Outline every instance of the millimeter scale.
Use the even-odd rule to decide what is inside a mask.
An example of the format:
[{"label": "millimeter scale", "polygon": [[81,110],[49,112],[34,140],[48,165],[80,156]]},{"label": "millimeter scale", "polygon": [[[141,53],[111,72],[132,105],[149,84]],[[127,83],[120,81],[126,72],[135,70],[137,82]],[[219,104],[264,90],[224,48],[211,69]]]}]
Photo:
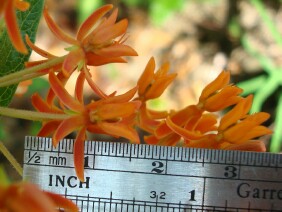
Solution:
[{"label": "millimeter scale", "polygon": [[177,212],[210,211],[234,211],[238,212],[245,211],[282,211],[282,154],[277,154],[234,151],[215,150],[135,144],[93,141],[86,141],[84,161],[85,167],[85,182],[80,182],[76,176],[73,163],[73,149],[74,139],[65,139],[60,142],[57,148],[53,148],[51,138],[33,137],[27,136],[25,140],[24,161],[24,179],[39,185],[42,189],[63,195],[77,204],[81,211],[114,212]]}]

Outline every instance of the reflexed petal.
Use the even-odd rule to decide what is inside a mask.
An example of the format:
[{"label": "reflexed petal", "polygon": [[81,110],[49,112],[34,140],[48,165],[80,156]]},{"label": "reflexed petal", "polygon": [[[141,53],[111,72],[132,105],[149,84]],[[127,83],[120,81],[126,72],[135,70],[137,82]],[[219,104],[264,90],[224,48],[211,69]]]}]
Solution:
[{"label": "reflexed petal", "polygon": [[213,131],[217,129],[217,127],[215,126],[217,122],[217,116],[213,114],[209,114],[211,113],[207,114],[203,114],[196,127],[195,130],[202,132],[200,133],[205,133],[211,131]]},{"label": "reflexed petal", "polygon": [[[53,90],[51,89],[49,89],[48,92],[46,100],[48,104],[52,105],[55,97],[56,97],[56,96]],[[65,85],[67,81],[67,78],[65,78],[62,72],[59,72],[56,76],[63,85]]]},{"label": "reflexed petal", "polygon": [[265,152],[266,150],[265,144],[261,141],[257,140],[251,140],[240,144],[232,144],[225,147],[223,149],[227,150],[231,150],[248,151],[261,152]]},{"label": "reflexed petal", "polygon": [[55,35],[58,38],[63,41],[73,45],[79,45],[78,41],[77,41],[73,38],[63,32],[63,30],[61,30],[53,20],[48,13],[48,10],[45,8],[44,7],[43,13],[45,20],[47,24],[50,29]]},{"label": "reflexed petal", "polygon": [[69,118],[62,121],[60,125],[58,127],[53,136],[53,145],[56,147],[60,140],[67,136],[67,135],[80,128],[81,127],[86,125],[84,117],[80,116],[73,116]]},{"label": "reflexed petal", "polygon": [[78,31],[77,36],[77,40],[81,41],[89,32],[99,19],[102,17],[109,11],[113,8],[113,5],[109,4],[101,7],[95,11],[83,22]]},{"label": "reflexed petal", "polygon": [[137,83],[137,84],[139,87],[138,92],[139,96],[141,96],[145,93],[147,88],[150,84],[152,81],[154,77],[155,63],[155,61],[153,57],[151,57],[145,68],[145,69],[139,79]]},{"label": "reflexed petal", "polygon": [[52,89],[57,96],[60,101],[65,105],[71,109],[75,111],[83,111],[84,108],[83,105],[81,105],[79,101],[74,99],[66,90],[63,85],[55,75],[54,72],[50,72],[49,77],[49,81]]},{"label": "reflexed petal", "polygon": [[84,101],[83,100],[83,91],[85,79],[85,74],[84,72],[80,72],[80,73],[77,79],[75,89],[75,96],[78,101],[79,101],[82,105]]},{"label": "reflexed petal", "polygon": [[104,99],[108,97],[98,86],[92,79],[90,74],[86,67],[83,68],[83,69],[86,79],[88,83],[91,88],[95,93],[96,94],[101,98]]},{"label": "reflexed petal", "polygon": [[160,138],[157,144],[159,145],[168,146],[174,146],[180,141],[181,137],[177,134],[172,134],[170,135],[165,137],[161,139]]},{"label": "reflexed petal", "polygon": [[175,124],[171,121],[170,117],[167,117],[166,122],[169,128],[179,135],[183,137],[186,140],[196,140],[202,138],[204,135],[197,132],[190,131],[183,128]]},{"label": "reflexed petal", "polygon": [[224,71],[222,71],[214,81],[213,81],[204,88],[199,99],[199,101],[202,101],[206,99],[212,94],[218,90],[222,89],[223,87],[227,85],[230,79],[230,72]]},{"label": "reflexed petal", "polygon": [[28,35],[26,35],[25,38],[28,46],[34,51],[40,55],[46,58],[52,58],[56,57],[55,55],[51,54],[48,52],[38,47],[32,43]]},{"label": "reflexed petal", "polygon": [[[202,114],[202,111],[197,108],[197,106],[193,105],[191,105],[171,115],[170,118],[173,123],[179,126],[184,126],[187,121],[188,120],[189,120],[191,116],[197,116]],[[158,126],[155,132],[156,137],[161,138],[165,136],[166,136],[172,132],[172,130],[167,126],[166,121]]]},{"label": "reflexed petal", "polygon": [[253,96],[251,95],[247,96],[249,97],[243,99],[234,107],[228,112],[224,115],[220,122],[219,129],[221,131],[225,130],[226,129],[230,126],[235,123],[239,120],[241,119],[247,114],[251,107],[252,103]]},{"label": "reflexed petal", "polygon": [[62,66],[62,72],[66,78],[69,78],[70,76],[77,67],[79,64],[79,63],[84,61],[84,57],[85,57],[84,53],[82,49],[78,48],[78,49],[70,51],[70,52],[65,59]]},{"label": "reflexed petal", "polygon": [[89,38],[89,42],[93,45],[97,45],[99,46],[101,44],[106,43],[114,39],[115,38],[120,36],[126,32],[128,24],[128,21],[125,19],[122,20],[113,25],[107,26],[101,29],[95,34],[94,34]]},{"label": "reflexed petal", "polygon": [[148,132],[152,134],[154,133],[154,131],[156,128],[160,123],[160,121],[155,120],[149,116],[148,111],[147,107],[146,109],[146,104],[143,104],[139,110],[139,114],[138,119],[139,120],[138,127],[139,127]]},{"label": "reflexed petal", "polygon": [[45,137],[50,135],[55,132],[58,127],[62,121],[60,120],[61,121],[55,120],[51,121],[49,121],[45,123],[43,123],[43,125],[39,132],[38,132],[37,136]]},{"label": "reflexed petal", "polygon": [[[23,1],[19,0],[15,0],[14,3],[16,8],[21,11],[25,11],[29,9],[30,5],[28,2]],[[10,1],[12,0],[7,0]]]},{"label": "reflexed petal", "polygon": [[144,136],[144,140],[146,144],[155,145],[157,145],[159,141],[159,139],[152,135],[148,136]]},{"label": "reflexed petal", "polygon": [[36,211],[47,212],[55,212],[56,205],[53,203],[51,199],[49,199],[47,195],[43,192],[35,185],[28,183],[19,183],[15,184],[12,184],[7,190],[5,195],[6,197],[6,207],[8,207],[7,211],[38,212]]},{"label": "reflexed petal", "polygon": [[77,206],[70,200],[60,195],[46,191],[43,192],[54,202],[54,203],[57,207],[62,208],[63,208],[68,211],[73,212],[78,212],[79,210]]},{"label": "reflexed petal", "polygon": [[134,49],[129,46],[121,44],[116,43],[116,44],[111,45],[94,51],[98,55],[108,57],[112,57],[129,56],[138,56],[138,54]]},{"label": "reflexed petal", "polygon": [[240,142],[245,141],[256,138],[261,136],[268,135],[274,133],[271,130],[264,126],[257,126],[253,127],[250,131],[247,131],[245,135],[241,138],[239,143],[242,143]]},{"label": "reflexed petal", "polygon": [[11,42],[13,45],[17,50],[18,51],[24,54],[27,54],[27,49],[22,39],[21,34],[21,33],[18,26],[17,21],[16,13],[14,9],[14,0],[8,0],[6,4],[6,8],[4,12],[5,21],[6,23],[7,31],[11,40]]},{"label": "reflexed petal", "polygon": [[84,182],[84,145],[86,137],[86,129],[84,126],[78,133],[78,134],[75,140],[74,147],[74,163],[76,174],[80,181]]},{"label": "reflexed petal", "polygon": [[168,112],[166,111],[158,111],[152,110],[147,108],[147,112],[149,117],[153,119],[163,119],[167,117],[168,116]]},{"label": "reflexed petal", "polygon": [[104,103],[124,103],[130,101],[134,96],[138,88],[137,86],[124,93],[116,96],[112,96],[104,100]]},{"label": "reflexed petal", "polygon": [[200,139],[196,140],[187,140],[186,139],[184,147],[201,148],[206,148],[211,149],[218,148],[218,144],[215,138],[216,135],[214,134],[209,134],[204,136]]},{"label": "reflexed petal", "polygon": [[51,107],[51,106],[46,103],[48,102],[46,102],[40,97],[38,93],[34,93],[36,94],[33,94],[31,98],[32,100],[32,104],[35,109],[41,112],[52,113],[63,113],[60,109],[54,106]]},{"label": "reflexed petal", "polygon": [[134,143],[140,143],[139,136],[135,129],[125,124],[119,123],[115,123],[99,122],[98,125],[99,127],[109,135],[110,135],[127,138],[129,140]]}]

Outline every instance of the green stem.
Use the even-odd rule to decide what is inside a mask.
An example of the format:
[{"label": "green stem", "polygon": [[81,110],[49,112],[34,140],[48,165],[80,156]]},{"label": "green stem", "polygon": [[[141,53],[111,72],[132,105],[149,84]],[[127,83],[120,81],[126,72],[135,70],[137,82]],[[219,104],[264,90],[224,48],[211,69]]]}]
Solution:
[{"label": "green stem", "polygon": [[70,115],[64,114],[48,113],[32,111],[16,109],[4,107],[0,107],[0,115],[7,116],[15,118],[19,118],[34,121],[41,121],[58,120],[62,120],[66,119],[70,117]]},{"label": "green stem", "polygon": [[[24,69],[20,71],[16,72],[0,77],[0,87],[5,87],[5,86],[18,83],[22,81],[22,78],[28,75],[33,76],[32,74],[35,74],[34,72],[50,68],[58,64],[62,63],[66,56],[67,55],[60,57],[53,58],[41,64],[28,68]],[[35,73],[38,74],[40,76],[44,75],[47,73]]]},{"label": "green stem", "polygon": [[23,174],[23,170],[19,163],[17,161],[7,148],[5,146],[2,142],[1,140],[0,143],[0,152],[4,153],[3,154],[16,170],[21,177]]},{"label": "green stem", "polygon": [[274,132],[270,145],[270,151],[273,152],[279,152],[281,151],[282,143],[282,130],[281,132],[282,126],[282,94],[281,92],[279,97],[275,121]]},{"label": "green stem", "polygon": [[259,13],[262,18],[262,19],[269,30],[272,36],[279,46],[282,47],[282,35],[281,37],[280,33],[275,25],[273,19],[272,21],[265,8],[265,6],[261,1],[262,0],[253,0],[251,1]]}]

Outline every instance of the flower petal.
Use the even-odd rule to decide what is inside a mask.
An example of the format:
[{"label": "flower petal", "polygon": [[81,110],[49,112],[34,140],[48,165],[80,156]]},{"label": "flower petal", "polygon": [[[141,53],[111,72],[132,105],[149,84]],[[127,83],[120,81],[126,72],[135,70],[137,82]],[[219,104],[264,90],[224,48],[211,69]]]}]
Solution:
[{"label": "flower petal", "polygon": [[215,80],[214,80],[206,86],[203,90],[199,99],[200,102],[206,99],[212,94],[218,90],[222,89],[223,87],[227,85],[230,79],[230,72],[224,71],[222,71]]},{"label": "flower petal", "polygon": [[97,113],[96,114],[103,120],[107,120],[119,118],[122,118],[130,116],[136,112],[139,107],[140,107],[141,103],[140,101],[131,101],[133,102],[121,103],[103,104],[97,109]]},{"label": "flower petal", "polygon": [[73,116],[69,118],[62,121],[55,132],[53,136],[53,145],[56,146],[59,142],[59,141],[69,134],[78,129],[81,127],[86,125],[86,122],[83,116]]},{"label": "flower petal", "polygon": [[[199,110],[196,105],[191,105],[171,115],[170,116],[171,121],[175,124],[179,126],[184,126],[187,121],[192,117],[190,116],[199,116],[201,115],[203,111]],[[155,131],[155,133],[156,137],[161,138],[168,135],[168,134],[172,133],[172,130],[168,127],[166,122],[164,122],[160,124]]]},{"label": "flower petal", "polygon": [[102,17],[109,11],[113,8],[113,5],[111,4],[107,4],[109,5],[105,5],[96,10],[83,22],[78,31],[77,36],[77,40],[79,40],[81,41],[89,32],[99,19]]},{"label": "flower petal", "polygon": [[151,57],[144,70],[137,83],[138,87],[139,87],[138,92],[139,96],[142,96],[146,91],[148,87],[152,81],[154,76],[155,65],[155,61],[153,57]]},{"label": "flower petal", "polygon": [[80,72],[80,73],[76,81],[75,92],[75,96],[78,101],[82,104],[84,104],[83,97],[83,91],[85,79],[85,74],[84,72]]},{"label": "flower petal", "polygon": [[28,35],[26,35],[25,38],[28,46],[34,51],[43,57],[48,58],[52,58],[56,57],[55,55],[51,54],[48,52],[38,47],[32,43]]},{"label": "flower petal", "polygon": [[57,207],[62,208],[68,211],[73,212],[78,212],[79,210],[77,206],[70,200],[60,195],[46,191],[44,191],[45,195],[47,195]]},{"label": "flower petal", "polygon": [[135,129],[134,129],[126,124],[118,123],[114,123],[100,122],[99,121],[98,126],[109,135],[120,137],[120,136],[126,138],[132,142],[135,143],[140,143],[139,136]]},{"label": "flower petal", "polygon": [[47,24],[50,29],[55,35],[58,38],[63,41],[73,45],[79,45],[78,41],[77,41],[73,38],[63,32],[63,30],[61,30],[53,20],[48,13],[48,12],[47,8],[44,8],[43,13],[45,20]]},{"label": "flower petal", "polygon": [[116,44],[108,46],[107,47],[96,50],[95,51],[96,54],[101,56],[110,57],[130,56],[138,56],[138,54],[134,49],[129,46],[117,43]]},{"label": "flower petal", "polygon": [[227,150],[231,150],[248,151],[261,152],[265,152],[266,150],[265,144],[261,141],[257,140],[251,140],[240,144],[232,144],[225,147],[223,149]]},{"label": "flower petal", "polygon": [[36,94],[33,94],[31,98],[33,107],[37,110],[41,112],[50,113],[63,113],[60,109],[54,106],[52,107],[40,97],[38,93],[34,93]]},{"label": "flower petal", "polygon": [[54,120],[53,121],[49,121],[45,123],[43,123],[43,125],[39,132],[38,131],[37,136],[45,137],[50,135],[50,134],[54,133],[62,121]]},{"label": "flower petal", "polygon": [[125,33],[127,29],[128,23],[127,19],[124,19],[118,22],[113,25],[108,26],[104,27],[97,32],[97,33],[92,35],[89,39],[89,42],[93,45],[97,45],[99,46],[100,44],[107,43],[115,38],[120,36]]},{"label": "flower petal", "polygon": [[92,79],[88,69],[85,66],[83,69],[86,79],[88,83],[91,88],[95,93],[97,95],[101,98],[104,99],[108,97],[98,86]]},{"label": "flower petal", "polygon": [[77,177],[78,177],[81,182],[84,182],[84,145],[86,137],[86,129],[84,126],[78,133],[76,139],[75,138],[74,149],[74,164]]},{"label": "flower petal", "polygon": [[87,58],[87,65],[95,66],[99,66],[104,65],[110,63],[125,63],[128,62],[124,59],[120,57],[110,57],[102,56],[95,54],[91,52],[87,52],[85,57]]},{"label": "flower petal", "polygon": [[54,72],[50,72],[49,77],[49,81],[52,89],[57,96],[60,101],[65,105],[71,109],[75,111],[83,111],[84,108],[83,105],[81,105],[79,101],[74,99],[65,89],[63,85],[55,75]]},{"label": "flower petal", "polygon": [[247,114],[251,107],[252,103],[253,96],[251,95],[249,95],[249,96],[243,99],[241,99],[239,103],[228,112],[224,115],[220,122],[219,128],[217,128],[221,131],[225,130],[226,129],[230,126],[235,123],[239,120],[241,119]]},{"label": "flower petal", "polygon": [[168,86],[174,80],[177,75],[176,72],[175,74],[171,74],[164,77],[158,78],[152,85],[145,94],[145,99],[154,99],[159,97],[165,90]]},{"label": "flower petal", "polygon": [[30,3],[23,1],[19,0],[15,0],[17,1],[14,1],[15,5],[16,8],[21,11],[25,11],[29,9],[30,5]]},{"label": "flower petal", "polygon": [[85,56],[83,50],[80,48],[73,50],[69,52],[69,53],[65,59],[62,66],[62,72],[66,78],[69,78],[70,76],[77,67],[78,67],[79,63],[83,62],[84,64],[84,60]]},{"label": "flower petal", "polygon": [[[7,31],[11,40],[11,42],[16,49],[18,51],[21,53],[26,54],[28,53],[27,49],[25,45],[21,36],[21,33],[17,23],[16,13],[14,7],[14,0],[8,0],[6,4],[6,8],[4,14],[7,30]],[[1,3],[2,5],[2,2]]]},{"label": "flower petal", "polygon": [[196,140],[201,138],[205,136],[204,135],[200,133],[187,130],[175,124],[171,121],[170,117],[167,117],[166,122],[169,128],[179,135],[183,137],[186,140]]}]

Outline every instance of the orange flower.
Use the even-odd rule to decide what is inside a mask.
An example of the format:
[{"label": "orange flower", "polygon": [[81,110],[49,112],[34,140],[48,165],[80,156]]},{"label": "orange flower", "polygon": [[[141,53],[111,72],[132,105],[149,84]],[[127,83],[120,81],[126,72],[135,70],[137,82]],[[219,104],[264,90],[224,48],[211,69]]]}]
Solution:
[{"label": "orange flower", "polygon": [[4,13],[4,17],[6,24],[8,34],[11,40],[11,42],[16,49],[16,50],[20,52],[20,53],[27,54],[27,49],[21,37],[20,29],[19,28],[17,22],[16,12],[15,9],[17,9],[21,11],[26,11],[29,7],[29,3],[24,1],[18,0],[1,0],[0,3],[0,16],[3,12]]},{"label": "orange flower", "polygon": [[218,129],[217,142],[227,142],[231,144],[242,144],[254,138],[273,133],[272,131],[266,127],[260,125],[269,118],[269,113],[259,112],[251,115],[247,115],[250,109],[252,101],[252,97],[251,95],[246,98],[241,100],[235,107],[226,114],[224,116],[221,120]]},{"label": "orange flower", "polygon": [[242,94],[242,89],[239,88],[235,86],[228,84],[230,79],[230,72],[222,71],[217,78],[205,87],[202,92],[200,97],[199,98],[199,102],[197,106],[201,109],[204,110],[211,112],[219,111],[224,109],[229,106],[236,104],[242,97],[238,96],[241,92]]},{"label": "orange flower", "polygon": [[58,208],[64,209],[67,211],[71,211],[75,212],[79,210],[74,203],[67,199],[57,194],[45,191],[41,191],[37,186],[26,182],[22,182],[20,183],[15,183],[8,186],[0,186],[0,211],[26,212],[36,212],[40,211],[43,212],[47,212],[58,211]]},{"label": "orange flower", "polygon": [[53,145],[56,146],[58,142],[73,131],[78,131],[74,148],[74,164],[77,175],[82,182],[84,179],[84,168],[83,164],[84,158],[84,142],[86,139],[86,131],[94,133],[100,133],[110,135],[116,137],[124,137],[135,143],[139,143],[139,136],[133,127],[137,110],[140,106],[140,101],[130,101],[136,93],[137,88],[133,88],[126,93],[121,95],[115,96],[112,95],[105,99],[101,99],[97,101],[93,101],[86,105],[84,105],[83,98],[83,86],[85,78],[84,72],[81,72],[78,78],[78,82],[75,89],[75,99],[64,89],[63,85],[54,72],[50,72],[49,77],[50,85],[56,96],[60,100],[61,108],[53,104],[49,104],[36,94],[32,98],[32,102],[34,106],[38,111],[47,113],[64,114],[68,117],[61,120],[51,120],[43,122],[43,126],[38,134],[40,136],[47,136],[53,132]]},{"label": "orange flower", "polygon": [[170,74],[168,74],[169,68],[169,64],[167,63],[163,64],[157,71],[158,72],[154,73],[155,69],[155,61],[153,57],[149,60],[149,61],[143,73],[140,77],[137,83],[138,87],[138,91],[139,99],[143,101],[147,101],[146,100],[158,98],[165,90],[170,83],[174,80],[177,75],[176,73]]},{"label": "orange flower", "polygon": [[139,79],[137,83],[138,87],[138,98],[135,99],[142,101],[142,105],[139,111],[138,116],[138,126],[144,130],[148,132],[153,133],[156,127],[160,124],[160,120],[164,119],[168,114],[166,111],[155,111],[148,108],[147,107],[146,103],[148,100],[158,98],[165,90],[168,86],[175,78],[177,74],[176,73],[168,74],[169,68],[169,64],[167,63],[163,64],[155,73],[155,61],[153,57],[151,57],[147,65]]},{"label": "orange flower", "polygon": [[[97,66],[109,63],[122,62],[126,62],[121,56],[135,56],[137,55],[136,51],[129,46],[123,44],[126,40],[124,38],[128,25],[128,21],[124,19],[116,23],[118,11],[116,8],[108,18],[103,16],[111,10],[113,9],[113,5],[105,5],[93,12],[82,24],[77,33],[76,39],[71,37],[63,32],[56,24],[49,15],[45,7],[43,14],[48,26],[57,38],[67,43],[71,44],[72,47],[66,48],[69,52],[66,56],[61,64],[62,72],[67,79],[72,73],[76,69],[80,70],[86,67],[86,65]],[[46,62],[49,58],[54,58],[55,56],[33,45],[27,37],[27,42],[30,47],[39,54],[47,58]],[[119,40],[114,40],[119,36]],[[41,63],[45,61],[44,60],[39,62]]]}]

